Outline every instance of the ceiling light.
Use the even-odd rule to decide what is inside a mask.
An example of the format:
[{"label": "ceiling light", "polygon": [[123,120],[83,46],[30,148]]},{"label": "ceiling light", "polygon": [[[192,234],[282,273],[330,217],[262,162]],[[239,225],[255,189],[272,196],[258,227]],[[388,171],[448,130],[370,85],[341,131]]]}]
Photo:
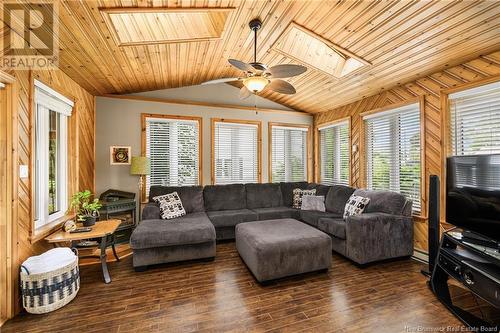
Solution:
[{"label": "ceiling light", "polygon": [[243,80],[243,84],[251,91],[254,93],[257,93],[261,91],[268,85],[269,81],[267,78],[260,76],[252,76]]}]

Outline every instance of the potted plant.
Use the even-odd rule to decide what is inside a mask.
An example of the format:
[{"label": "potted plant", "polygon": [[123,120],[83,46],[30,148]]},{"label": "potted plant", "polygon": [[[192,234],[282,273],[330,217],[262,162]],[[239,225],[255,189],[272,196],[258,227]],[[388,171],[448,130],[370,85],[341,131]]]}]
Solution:
[{"label": "potted plant", "polygon": [[72,196],[71,201],[71,208],[74,209],[75,213],[77,216],[78,221],[82,222],[84,226],[88,227],[94,225],[99,214],[99,210],[102,206],[99,202],[97,198],[92,200],[92,194],[89,190],[85,190],[77,193]]}]

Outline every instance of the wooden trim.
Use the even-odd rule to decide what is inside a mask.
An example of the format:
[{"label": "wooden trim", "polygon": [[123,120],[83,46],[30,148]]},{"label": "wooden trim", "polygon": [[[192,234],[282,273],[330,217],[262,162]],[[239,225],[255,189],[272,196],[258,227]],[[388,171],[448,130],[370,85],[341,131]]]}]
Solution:
[{"label": "wooden trim", "polygon": [[494,82],[500,81],[500,75],[496,75],[488,77],[478,80],[469,82],[450,88],[448,88],[440,90],[440,94],[448,96],[448,95],[465,90],[471,89],[477,87],[491,83],[496,83]]},{"label": "wooden trim", "polygon": [[269,122],[268,124],[268,182],[272,184],[272,127],[277,126],[295,128],[306,128],[307,130],[306,152],[307,158],[306,164],[307,172],[306,180],[309,182],[313,182],[313,159],[312,136],[312,131],[313,125],[297,124],[291,123]]},{"label": "wooden trim", "polygon": [[14,83],[16,81],[14,76],[11,75],[1,70],[0,71],[0,82],[3,83],[7,84]]},{"label": "wooden trim", "polygon": [[314,129],[316,140],[315,144],[317,148],[316,151],[316,162],[317,160],[315,171],[315,181],[319,183],[321,182],[321,178],[320,147],[321,142],[320,141],[320,128],[345,122],[347,122],[348,128],[348,138],[349,160],[349,177],[348,181],[350,186],[352,186],[352,137],[351,139],[352,131],[352,121],[351,116],[341,118],[315,125]]},{"label": "wooden trim", "polygon": [[37,242],[38,241],[43,239],[55,231],[61,228],[64,223],[70,220],[75,219],[76,216],[73,212],[72,214],[68,214],[61,217],[55,220],[50,223],[43,226],[39,228],[34,230],[30,236],[30,241],[32,244]]},{"label": "wooden trim", "polygon": [[244,124],[255,125],[258,127],[257,151],[258,163],[258,183],[262,183],[262,122],[260,121],[245,120],[235,119],[215,118],[211,118],[211,184],[214,185],[215,183],[215,128],[215,123],[219,122],[226,123]]},{"label": "wooden trim", "polygon": [[[202,133],[203,135],[203,121],[202,117],[189,116],[171,115],[160,114],[142,113],[141,116],[141,156],[146,156],[146,118],[174,119],[177,120],[187,120],[199,122],[198,123],[198,185],[203,185],[203,147],[202,143],[203,139]],[[141,203],[146,203],[148,199],[146,196],[146,181],[145,176],[141,176],[143,181],[143,187],[141,193]]]},{"label": "wooden trim", "polygon": [[18,160],[17,149],[18,136],[17,129],[18,124],[17,107],[17,90],[14,82],[8,82],[0,92],[0,154],[1,158],[0,169],[2,176],[0,179],[0,287],[0,327],[10,318],[14,316],[15,312],[15,308],[16,278],[18,273],[14,267],[17,260],[17,182],[18,172],[17,164]]},{"label": "wooden trim", "polygon": [[181,105],[192,106],[201,106],[214,108],[219,109],[223,108],[224,109],[238,110],[256,112],[268,112],[285,114],[302,115],[312,116],[312,114],[306,112],[300,111],[290,110],[292,111],[275,109],[243,106],[227,104],[223,104],[203,102],[191,101],[168,99],[149,97],[122,95],[105,94],[100,97],[112,98],[117,99],[134,100],[139,101],[160,103]]},{"label": "wooden trim", "polygon": [[423,95],[418,97],[420,120],[420,144],[421,148],[420,153],[420,171],[421,175],[420,192],[421,207],[420,211],[419,216],[427,216],[428,212],[427,211],[427,196],[428,190],[427,190],[426,167],[426,127],[425,118],[426,114],[425,101],[425,96]]},{"label": "wooden trim", "polygon": [[379,113],[385,111],[387,111],[398,108],[413,104],[420,103],[421,101],[421,97],[413,97],[415,98],[410,98],[405,100],[405,101],[388,105],[378,108],[373,109],[360,113],[360,117],[362,118],[366,116]]}]

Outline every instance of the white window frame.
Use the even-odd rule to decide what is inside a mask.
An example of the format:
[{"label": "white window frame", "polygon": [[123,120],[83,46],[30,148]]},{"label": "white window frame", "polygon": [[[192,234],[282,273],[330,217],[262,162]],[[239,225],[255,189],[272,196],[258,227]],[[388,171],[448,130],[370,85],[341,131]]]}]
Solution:
[{"label": "white window frame", "polygon": [[[485,83],[475,87],[458,91],[448,94],[447,99],[448,109],[447,111],[449,130],[448,136],[449,144],[446,151],[452,155],[475,155],[496,153],[500,153],[500,140],[498,136],[498,123],[500,118],[498,115],[499,109],[500,82],[500,80],[492,83]],[[473,131],[480,134],[475,139],[480,141],[481,145],[473,148],[470,139],[472,138],[465,136]],[[483,121],[478,121],[481,117],[478,111],[483,111],[488,119]],[[460,112],[457,112],[457,105]],[[490,104],[485,104],[486,100]]]},{"label": "white window frame", "polygon": [[[303,179],[299,181],[306,181],[308,180],[310,143],[310,126],[306,125],[284,124],[273,123],[269,123],[269,135],[270,143],[268,148],[269,150],[269,182],[276,182],[273,178],[274,153],[273,147],[275,143],[274,133],[273,129],[281,129],[289,131],[296,131],[305,132],[305,137],[303,156],[304,165],[303,169],[304,169]],[[284,182],[290,182],[294,180],[288,179],[288,177],[291,177],[291,172],[292,170],[288,164],[289,159],[287,158],[285,152],[285,178]],[[286,148],[290,143],[285,142],[285,150],[290,150]]]},{"label": "white window frame", "polygon": [[233,120],[231,119],[222,119],[212,118],[212,138],[211,143],[212,161],[211,166],[212,180],[212,184],[230,184],[243,183],[245,180],[218,181],[217,176],[217,170],[216,166],[217,162],[217,153],[218,147],[216,147],[216,142],[217,124],[227,124],[232,126],[241,127],[248,127],[255,128],[257,135],[255,151],[256,156],[257,160],[255,164],[256,168],[256,178],[250,182],[246,183],[261,183],[261,170],[262,156],[261,158],[262,151],[261,147],[262,143],[262,123],[259,121]]},{"label": "white window frame", "polygon": [[[34,84],[35,96],[34,95],[35,124],[34,151],[36,152],[34,160],[34,188],[39,190],[35,192],[35,213],[34,230],[38,229],[46,225],[51,223],[65,215],[68,208],[68,120],[72,113],[74,102],[64,96],[46,85],[39,81],[35,80]],[[48,210],[49,202],[49,143],[49,128],[50,126],[48,116],[50,111],[58,113],[59,121],[58,146],[57,185],[57,195],[59,208],[57,212],[49,214]]]},{"label": "white window frame", "polygon": [[[420,150],[419,159],[420,165],[418,207],[417,209],[413,208],[412,212],[417,215],[422,213],[426,209],[422,205],[422,194],[425,189],[425,184],[423,174],[425,167],[425,160],[423,152],[425,148],[425,139],[422,130],[422,120],[423,104],[421,99],[417,100],[417,101],[400,106],[395,106],[379,112],[368,112],[364,116],[362,113],[363,129],[364,146],[365,162],[364,168],[365,172],[365,184],[368,189],[371,189],[370,182],[369,168],[368,163],[369,163],[367,142],[368,138],[366,133],[367,127],[366,121],[371,119],[388,116],[394,114],[400,114],[413,111],[416,106],[418,108],[419,128],[419,140]],[[390,178],[390,188],[386,190],[398,192],[400,191],[400,172],[394,172],[391,170],[390,175],[392,175],[396,178]],[[392,154],[398,158],[399,158],[399,140],[393,140],[391,148],[395,151],[398,151],[398,154]],[[399,124],[398,120],[391,119],[390,131],[395,131]],[[397,165],[399,169],[399,160],[398,162],[390,165],[391,168]]]},{"label": "white window frame", "polygon": [[[320,183],[327,185],[350,185],[351,181],[351,149],[350,126],[351,126],[350,117],[346,118],[340,119],[330,123],[318,126],[317,130],[319,146],[319,177]],[[321,141],[321,131],[323,131],[332,128],[339,128],[342,126],[347,126],[347,144],[348,146],[347,151],[348,161],[347,172],[348,176],[346,181],[344,183],[341,179],[341,154],[340,141],[339,137],[341,132],[338,133],[338,137],[335,142],[336,148],[336,157],[334,160],[338,164],[334,166],[334,171],[335,175],[332,177],[332,181],[325,182],[326,176],[325,178],[323,163],[323,153],[324,147]]]},{"label": "white window frame", "polygon": [[[200,185],[201,183],[202,172],[201,165],[201,153],[200,155],[201,143],[202,119],[198,117],[181,116],[177,116],[157,114],[142,114],[145,133],[143,139],[143,146],[145,150],[143,152],[144,156],[151,158],[150,153],[150,149],[148,141],[148,124],[151,122],[178,123],[191,123],[196,125],[196,161],[195,166],[197,174],[197,180],[196,184],[188,184],[191,185]],[[144,191],[145,197],[149,196],[149,189],[151,185],[150,175],[146,175],[146,184]],[[169,142],[172,151],[177,151],[178,145],[176,144],[177,136]],[[178,171],[178,169],[169,169],[170,178],[175,178]],[[187,186],[187,184],[180,184],[177,180],[176,184],[161,184],[164,186]],[[151,162],[151,168],[155,167],[152,160]]]}]

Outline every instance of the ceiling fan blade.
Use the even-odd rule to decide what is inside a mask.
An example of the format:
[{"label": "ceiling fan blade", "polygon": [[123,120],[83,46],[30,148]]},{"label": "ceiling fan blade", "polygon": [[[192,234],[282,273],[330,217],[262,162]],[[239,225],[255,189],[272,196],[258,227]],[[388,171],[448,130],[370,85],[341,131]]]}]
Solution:
[{"label": "ceiling fan blade", "polygon": [[250,64],[234,59],[228,59],[228,62],[233,66],[243,71],[250,72],[254,72],[255,70]]},{"label": "ceiling fan blade", "polygon": [[296,93],[296,89],[289,83],[285,81],[280,79],[275,79],[277,80],[271,80],[271,82],[267,87],[267,88],[279,93],[286,94],[294,94]]},{"label": "ceiling fan blade", "polygon": [[243,100],[247,98],[252,95],[252,92],[245,86],[243,86],[240,90],[239,94],[239,98]]},{"label": "ceiling fan blade", "polygon": [[277,65],[270,68],[269,68],[268,72],[272,74],[272,78],[286,78],[296,76],[301,74],[307,71],[307,67],[299,65],[287,64],[280,64],[282,65]]},{"label": "ceiling fan blade", "polygon": [[201,85],[215,84],[220,83],[232,82],[240,80],[240,78],[219,78],[221,79],[217,79],[206,81],[201,83]]}]

